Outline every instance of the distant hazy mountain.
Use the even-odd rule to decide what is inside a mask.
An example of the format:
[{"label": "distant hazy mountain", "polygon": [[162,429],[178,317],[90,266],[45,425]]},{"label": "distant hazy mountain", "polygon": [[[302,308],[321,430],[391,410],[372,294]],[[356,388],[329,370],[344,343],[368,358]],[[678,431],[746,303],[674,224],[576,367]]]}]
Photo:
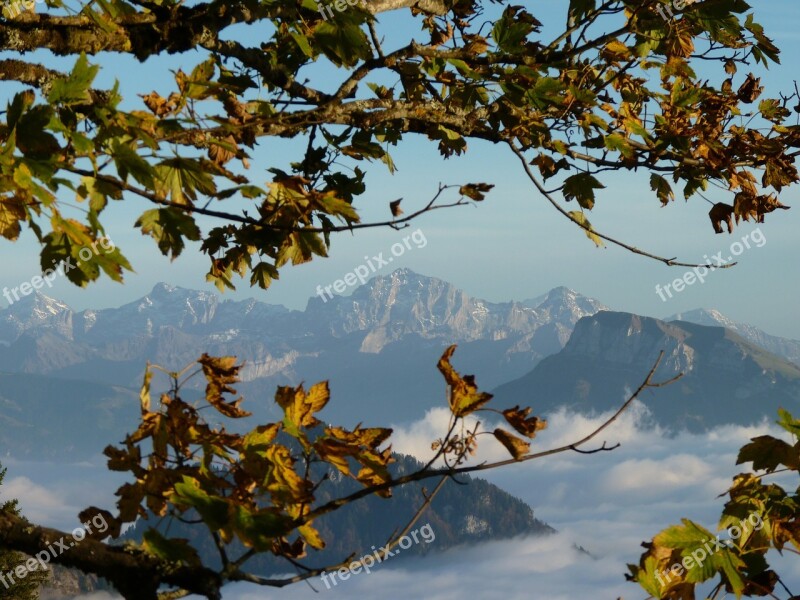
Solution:
[{"label": "distant hazy mountain", "polygon": [[500,402],[528,404],[543,415],[565,405],[586,412],[596,412],[618,407],[626,396],[641,383],[661,350],[665,350],[665,357],[655,380],[667,379],[679,373],[686,374],[677,383],[643,395],[641,399],[652,411],[656,420],[663,425],[699,430],[723,423],[750,423],[774,416],[778,406],[800,413],[800,368],[746,340],[729,329],[703,326],[686,322],[666,322],[651,318],[616,312],[601,312],[578,322],[569,341],[562,351],[541,361],[530,373],[495,390],[495,395]]},{"label": "distant hazy mountain", "polygon": [[697,309],[692,311],[675,314],[665,320],[670,321],[685,321],[704,325],[725,327],[737,333],[747,340],[775,354],[783,357],[796,364],[800,365],[800,341],[771,335],[751,325],[735,322],[714,309]]},{"label": "distant hazy mountain", "polygon": [[254,409],[264,417],[276,386],[330,379],[334,397],[326,417],[351,423],[363,418],[398,422],[418,418],[444,398],[444,383],[435,365],[443,350],[451,343],[459,344],[457,359],[460,370],[476,373],[482,386],[490,387],[523,375],[543,357],[561,349],[578,319],[606,308],[600,303],[563,288],[554,289],[536,307],[515,302],[489,303],[472,297],[448,283],[403,269],[384,277],[376,277],[347,297],[336,297],[324,303],[320,297],[311,298],[304,312],[254,301],[221,301],[217,295],[159,284],[144,298],[117,308],[75,312],[62,303],[37,293],[0,312],[0,360],[7,371],[98,382],[108,385],[138,387],[146,361],[180,369],[205,351],[219,355],[235,355],[246,362],[241,390],[256,403]]},{"label": "distant hazy mountain", "polygon": [[[322,417],[349,427],[362,420],[367,425],[403,424],[421,418],[429,408],[445,405],[443,380],[435,364],[448,344],[459,344],[453,363],[462,373],[475,374],[481,389],[499,388],[500,398],[514,404],[534,399],[534,407],[550,409],[565,403],[598,410],[618,405],[626,387],[637,386],[661,347],[667,349],[666,371],[687,370],[687,378],[660,395],[654,413],[665,422],[703,427],[727,418],[741,423],[770,413],[774,406],[798,402],[797,368],[765,350],[796,358],[798,342],[772,337],[752,327],[731,322],[712,310],[678,315],[686,320],[701,320],[715,327],[611,313],[601,303],[563,287],[523,302],[492,303],[473,298],[449,283],[404,269],[371,280],[347,297],[311,298],[304,312],[259,302],[223,300],[216,294],[158,284],[146,297],[117,308],[76,312],[61,302],[36,293],[0,311],[0,363],[7,376],[0,376],[0,453],[57,456],[72,460],[83,451],[97,451],[136,427],[138,386],[147,360],[176,370],[197,359],[201,353],[238,356],[246,365],[239,389],[258,420],[279,418],[272,400],[276,386],[330,380],[333,398]],[[90,406],[93,414],[84,420],[75,411]],[[75,423],[76,432],[57,428],[60,422]],[[50,431],[59,442],[48,445]],[[725,403],[731,411],[715,409]]]},{"label": "distant hazy mountain", "polygon": [[121,441],[125,433],[135,429],[139,418],[138,394],[129,389],[90,382],[82,382],[28,374],[0,372],[0,457],[11,455],[17,459],[75,460],[100,453],[108,443]]}]

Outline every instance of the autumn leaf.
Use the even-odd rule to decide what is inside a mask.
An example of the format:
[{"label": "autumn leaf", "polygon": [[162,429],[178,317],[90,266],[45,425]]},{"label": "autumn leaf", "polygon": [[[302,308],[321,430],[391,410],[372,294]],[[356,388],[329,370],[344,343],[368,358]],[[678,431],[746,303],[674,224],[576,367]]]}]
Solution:
[{"label": "autumn leaf", "polygon": [[595,189],[602,189],[606,187],[601,183],[592,175],[585,173],[580,173],[569,177],[565,180],[562,192],[566,201],[576,200],[581,207],[587,210],[591,210],[595,203]]},{"label": "autumn leaf", "polygon": [[313,385],[306,394],[302,384],[296,388],[284,386],[279,387],[274,400],[284,411],[285,417],[284,422],[287,427],[287,432],[296,436],[299,427],[315,427],[319,422],[315,415],[324,408],[330,397],[328,382],[324,381]]},{"label": "autumn leaf", "polygon": [[468,375],[463,377],[450,365],[450,359],[455,351],[457,345],[451,345],[444,353],[437,364],[438,368],[443,375],[450,389],[449,403],[451,412],[457,417],[463,417],[477,410],[490,401],[493,396],[486,392],[479,392],[474,380],[474,376]]},{"label": "autumn leaf", "polygon": [[401,201],[402,203],[402,198],[397,200],[390,202],[390,208],[392,216],[396,218],[404,213],[400,207]]},{"label": "autumn leaf", "polygon": [[732,233],[733,229],[733,219],[734,207],[724,203],[716,203],[709,212],[709,217],[711,220],[714,230],[718,234],[723,233],[722,223],[725,222],[727,226],[728,233]]},{"label": "autumn leaf", "polygon": [[800,444],[790,445],[779,439],[766,435],[752,438],[751,442],[742,447],[737,458],[737,464],[748,462],[753,462],[753,469],[757,471],[764,470],[769,473],[783,466],[787,467],[792,470],[800,470]]},{"label": "autumn leaf", "polygon": [[598,247],[604,247],[604,244],[601,238],[597,235],[588,219],[582,211],[570,211],[568,214],[573,220],[583,228],[587,237]]},{"label": "autumn leaf", "polygon": [[326,544],[320,535],[318,530],[312,527],[311,523],[307,523],[299,527],[298,526],[298,531],[304,540],[312,547],[318,550],[324,549]]},{"label": "autumn leaf", "polygon": [[218,165],[225,165],[236,157],[239,148],[236,140],[232,134],[221,140],[215,140],[210,142],[208,152],[208,158]]},{"label": "autumn leaf", "polygon": [[496,428],[493,433],[495,437],[509,452],[515,460],[519,460],[530,452],[530,444],[519,438],[509,433],[502,429]]},{"label": "autumn leaf", "polygon": [[462,196],[466,196],[476,201],[481,201],[485,199],[487,193],[492,190],[495,186],[490,184],[482,183],[477,183],[473,184],[467,184],[460,187],[459,192]]},{"label": "autumn leaf", "polygon": [[536,417],[528,417],[532,410],[529,406],[524,409],[520,409],[518,405],[512,408],[501,411],[506,420],[516,431],[529,438],[534,438],[537,431],[544,430],[547,426],[547,421]]},{"label": "autumn leaf", "polygon": [[9,196],[11,197],[0,198],[0,235],[10,241],[15,241],[19,236],[21,232],[20,222],[25,221],[27,217],[23,202],[16,196]]},{"label": "autumn leaf", "polygon": [[201,364],[203,373],[207,380],[206,393],[206,400],[223,415],[232,418],[240,418],[252,415],[238,407],[243,402],[241,398],[231,402],[225,401],[224,394],[235,394],[236,390],[229,385],[239,380],[240,365],[236,365],[236,357],[214,357],[204,354],[198,362]]},{"label": "autumn leaf", "polygon": [[745,103],[752,103],[760,96],[763,91],[763,86],[760,86],[760,78],[756,78],[751,72],[747,77],[745,81],[740,87],[737,93],[738,98]]},{"label": "autumn leaf", "polygon": [[661,202],[662,205],[666,206],[670,201],[674,199],[674,193],[668,181],[662,176],[655,173],[651,175],[650,181],[651,189],[656,192],[658,198]]}]

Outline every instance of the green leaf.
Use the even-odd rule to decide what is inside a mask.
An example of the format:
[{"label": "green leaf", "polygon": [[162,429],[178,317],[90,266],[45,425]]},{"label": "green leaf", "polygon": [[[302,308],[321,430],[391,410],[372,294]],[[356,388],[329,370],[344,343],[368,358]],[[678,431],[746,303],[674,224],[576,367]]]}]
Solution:
[{"label": "green leaf", "polygon": [[301,231],[291,233],[285,240],[278,253],[275,266],[280,267],[291,261],[293,265],[303,264],[310,261],[314,254],[325,257],[327,256],[327,249],[323,240],[316,232],[306,232]]},{"label": "green leaf", "polygon": [[143,235],[149,235],[155,239],[160,250],[165,256],[169,254],[172,260],[178,257],[184,249],[184,238],[191,241],[199,241],[201,237],[200,231],[192,217],[186,214],[179,209],[168,207],[169,208],[152,209],[144,212],[135,223],[135,227],[141,227]]},{"label": "green leaf", "polygon": [[275,538],[279,537],[287,533],[292,527],[293,520],[289,517],[269,510],[265,510],[258,512],[253,512],[241,506],[236,505],[235,508],[233,524],[234,529],[245,546],[254,548],[259,551],[267,551],[271,549]]},{"label": "green leaf", "polygon": [[146,161],[127,143],[115,139],[112,143],[112,154],[120,179],[127,180],[129,175],[133,177],[136,181],[149,189],[154,189],[154,179],[152,166]]},{"label": "green leaf", "polygon": [[624,136],[615,133],[604,137],[604,144],[607,149],[614,151],[618,151],[624,158],[633,158],[635,155],[635,151],[628,141]]},{"label": "green leaf", "polygon": [[47,105],[38,105],[30,109],[21,116],[16,127],[17,137],[17,146],[25,155],[35,159],[52,160],[55,154],[60,153],[61,149],[58,139],[47,130],[54,114],[53,108]]},{"label": "green leaf", "polygon": [[348,223],[358,223],[360,220],[358,213],[352,204],[335,196],[334,192],[329,192],[318,199],[319,204],[323,207],[326,213]]},{"label": "green leaf", "polygon": [[215,75],[216,60],[212,57],[209,58],[195,67],[189,77],[189,85],[186,92],[186,96],[193,99],[203,99],[209,96],[213,85],[210,80]]},{"label": "green leaf", "polygon": [[272,263],[260,262],[252,269],[251,280],[251,286],[257,286],[262,289],[268,289],[272,281],[279,279],[279,272]]},{"label": "green leaf", "polygon": [[[522,19],[517,13],[520,7],[507,7],[504,12],[502,17],[498,19],[492,30],[492,37],[500,50],[507,53],[516,54],[524,52],[526,48],[524,44],[528,36],[533,30],[532,24],[525,19]],[[523,13],[524,16],[529,17],[528,13]]]},{"label": "green leaf", "polygon": [[729,583],[736,597],[740,598],[745,587],[745,583],[742,579],[739,569],[746,565],[733,551],[726,549],[715,552],[711,557],[712,567],[719,571],[723,572]]},{"label": "green leaf", "polygon": [[57,104],[68,105],[90,101],[89,90],[99,70],[99,66],[94,65],[90,65],[85,53],[81,53],[72,71],[68,77],[55,80],[52,85],[49,93],[47,99],[50,104]]},{"label": "green leaf", "polygon": [[658,198],[664,206],[674,199],[674,193],[668,181],[660,175],[654,173],[651,176],[650,181],[651,189],[656,192]]},{"label": "green leaf", "polygon": [[340,23],[326,21],[319,24],[314,32],[313,39],[328,59],[336,65],[352,67],[361,59],[365,59],[371,55],[370,45],[365,34],[357,24],[344,22]]},{"label": "green leaf", "polygon": [[577,200],[580,206],[585,209],[591,210],[595,203],[595,189],[603,189],[606,187],[596,179],[593,175],[586,173],[580,173],[566,178],[562,191],[566,201]]},{"label": "green leaf", "polygon": [[792,414],[782,408],[778,410],[778,412],[780,418],[776,423],[788,432],[800,438],[800,420],[794,418]]},{"label": "green leaf", "polygon": [[17,124],[22,115],[34,104],[36,96],[32,91],[28,90],[28,91],[17,93],[14,97],[13,101],[8,105],[7,114],[7,124],[9,128],[13,129]]},{"label": "green leaf", "polygon": [[191,201],[197,201],[197,192],[208,196],[216,193],[216,186],[212,177],[201,166],[197,160],[178,157],[160,162],[155,168],[156,178],[156,191],[170,197],[172,201],[178,204],[187,204]]},{"label": "green leaf", "polygon": [[316,56],[312,49],[308,39],[306,36],[301,34],[294,31],[290,31],[290,34],[298,46],[305,56],[312,59]]},{"label": "green leaf", "polygon": [[78,200],[81,201],[89,200],[90,209],[99,214],[106,206],[108,198],[118,200],[122,200],[122,193],[119,187],[93,177],[85,176],[80,179],[81,183],[76,190]]},{"label": "green leaf", "polygon": [[202,490],[198,481],[188,476],[183,476],[183,482],[175,484],[174,503],[184,506],[194,508],[211,531],[217,531],[229,524],[229,504],[225,499],[212,496]]},{"label": "green leaf", "polygon": [[188,540],[179,538],[169,539],[163,536],[156,529],[149,529],[143,535],[143,540],[142,547],[148,553],[159,558],[169,561],[183,563],[194,566],[198,566],[202,563],[196,550],[190,545]]}]

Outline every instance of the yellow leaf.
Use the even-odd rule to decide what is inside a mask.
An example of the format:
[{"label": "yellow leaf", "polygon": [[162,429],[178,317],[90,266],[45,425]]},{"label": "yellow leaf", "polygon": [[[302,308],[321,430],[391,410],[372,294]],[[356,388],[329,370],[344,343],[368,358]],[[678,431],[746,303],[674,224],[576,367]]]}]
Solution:
[{"label": "yellow leaf", "polygon": [[9,240],[14,241],[18,238],[21,231],[20,221],[26,221],[26,214],[23,203],[18,197],[14,196],[0,199],[0,235]]},{"label": "yellow leaf", "polygon": [[320,550],[325,547],[325,543],[322,539],[318,531],[309,524],[306,524],[298,527],[298,531],[305,541],[314,548]]},{"label": "yellow leaf", "polygon": [[485,392],[478,392],[473,376],[469,375],[463,377],[450,365],[450,360],[457,346],[452,345],[444,352],[437,365],[451,389],[449,401],[451,412],[458,417],[463,417],[477,410],[490,401],[493,396]]}]

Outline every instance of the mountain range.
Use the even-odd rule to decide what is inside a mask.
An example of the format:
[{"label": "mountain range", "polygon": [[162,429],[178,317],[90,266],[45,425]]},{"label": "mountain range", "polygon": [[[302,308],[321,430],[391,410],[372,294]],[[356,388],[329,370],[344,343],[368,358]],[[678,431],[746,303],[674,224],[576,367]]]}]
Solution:
[{"label": "mountain range", "polygon": [[[138,421],[138,389],[147,360],[177,371],[204,353],[236,356],[245,363],[240,391],[259,420],[277,417],[272,401],[276,386],[330,380],[332,399],[323,417],[347,425],[403,424],[422,418],[428,409],[445,405],[445,385],[435,363],[447,345],[457,343],[454,365],[461,373],[474,373],[481,388],[494,391],[504,403],[532,405],[545,413],[566,404],[590,412],[618,405],[627,391],[639,384],[661,348],[667,353],[660,376],[684,371],[686,377],[660,394],[651,407],[655,419],[674,427],[706,428],[725,419],[737,422],[759,417],[781,405],[790,407],[798,398],[800,342],[769,335],[751,326],[730,321],[716,311],[691,311],[666,321],[613,311],[598,301],[561,286],[535,299],[497,304],[474,298],[447,282],[402,269],[371,280],[346,297],[311,298],[303,312],[252,300],[221,300],[217,294],[157,284],[148,296],[117,308],[77,311],[57,300],[36,293],[0,311],[0,454],[59,457],[79,456],[122,438]],[[79,431],[65,430],[63,423],[72,423]]]},{"label": "mountain range", "polygon": [[800,408],[800,367],[756,345],[730,329],[700,325],[684,321],[666,321],[625,313],[605,311],[580,320],[563,350],[543,360],[529,373],[494,390],[497,401],[508,403],[524,403],[545,414],[564,407],[586,413],[601,412],[617,408],[640,384],[662,351],[664,355],[652,381],[665,381],[682,374],[681,379],[652,393],[648,390],[640,398],[648,407],[656,423],[675,429],[684,428],[696,432],[727,423],[749,424],[774,415],[777,408],[782,407],[797,413]]},{"label": "mountain range", "polygon": [[[213,355],[235,355],[245,363],[240,391],[250,398],[271,398],[277,386],[329,379],[334,397],[326,416],[332,420],[356,422],[359,413],[381,422],[399,422],[421,417],[427,409],[440,403],[446,390],[435,362],[450,343],[459,343],[458,357],[461,368],[481,373],[481,385],[491,387],[523,375],[542,358],[562,348],[579,318],[607,308],[598,302],[561,287],[534,302],[491,303],[475,299],[446,282],[401,269],[385,277],[375,278],[348,297],[337,297],[326,303],[314,296],[304,312],[254,301],[221,301],[217,295],[159,284],[144,298],[117,308],[76,312],[63,303],[40,294],[32,295],[0,312],[0,358],[5,372],[29,374],[52,379],[87,381],[106,386],[138,389],[147,360],[176,371],[198,358],[203,350]],[[259,417],[271,417],[269,402],[260,401],[254,409]]]}]

